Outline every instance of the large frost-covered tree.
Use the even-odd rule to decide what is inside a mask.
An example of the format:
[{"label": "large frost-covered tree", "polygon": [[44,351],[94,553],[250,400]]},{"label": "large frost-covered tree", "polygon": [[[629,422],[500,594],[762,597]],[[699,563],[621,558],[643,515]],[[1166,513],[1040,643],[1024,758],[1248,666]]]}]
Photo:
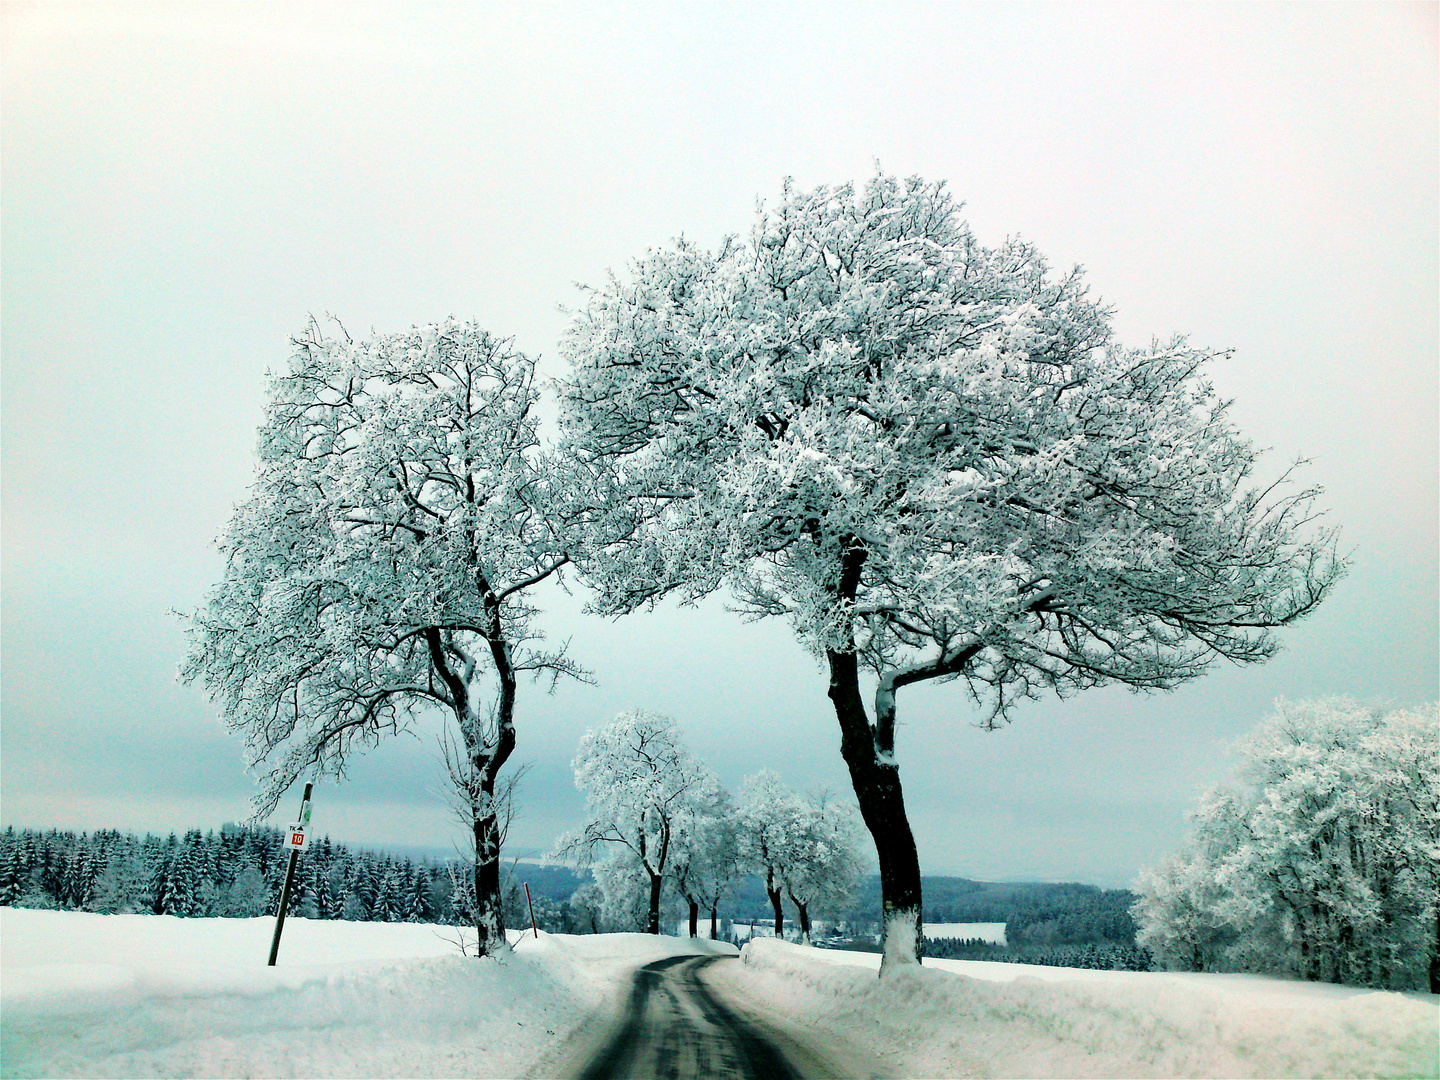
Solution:
[{"label": "large frost-covered tree", "polygon": [[1243,789],[1210,793],[1195,814],[1195,832],[1185,850],[1142,877],[1135,909],[1139,940],[1171,966],[1199,970],[1222,968],[1285,973],[1304,978],[1396,989],[1440,988],[1440,714],[1435,707],[1385,711],[1361,706],[1344,698],[1280,705],[1241,746]]},{"label": "large frost-covered tree", "polygon": [[591,544],[579,557],[606,613],[628,612],[670,593],[692,601],[728,582],[749,616],[783,616],[826,667],[845,760],[880,862],[888,964],[919,959],[921,876],[895,758],[897,692],[920,682],[961,680],[997,725],[1020,698],[1120,682],[1139,689],[1168,689],[1202,673],[1214,660],[1263,661],[1277,648],[1272,630],[1306,614],[1324,597],[1340,571],[1331,534],[1311,529],[1315,491],[1251,485],[1257,452],[1239,436],[1203,373],[1211,354],[1177,339],[1134,350],[1112,341],[1109,311],[1088,296],[1079,271],[1053,276],[1034,247],[1015,239],[990,249],[975,241],[943,185],[878,175],[859,192],[850,186],[784,191],[777,205],[762,209],[747,241],[731,237],[712,253],[684,241],[648,254],[591,292],[563,344],[572,369],[563,386],[568,444],[592,477]]},{"label": "large frost-covered tree", "polygon": [[673,871],[671,860],[711,804],[719,781],[684,747],[673,718],[643,709],[631,709],[584,735],[573,763],[577,788],[585,795],[587,822],[582,828],[559,839],[555,853],[593,865],[601,888],[607,892],[607,904],[613,907],[612,897],[630,881],[644,882],[646,933],[660,933],[660,903],[665,880]]},{"label": "large frost-covered tree", "polygon": [[220,543],[228,559],[223,579],[196,616],[183,678],[202,682],[230,727],[244,735],[249,755],[263,782],[256,808],[267,813],[298,777],[342,773],[353,753],[439,709],[453,717],[468,769],[476,861],[477,928],[481,954],[503,943],[495,782],[514,748],[517,683],[524,673],[579,673],[563,655],[539,647],[527,589],[558,573],[568,560],[545,512],[547,471],[536,440],[534,362],[473,324],[449,320],[359,342],[326,336],[314,322],[296,341],[288,369],[271,378],[259,447],[259,470],[249,499],[237,508]]}]

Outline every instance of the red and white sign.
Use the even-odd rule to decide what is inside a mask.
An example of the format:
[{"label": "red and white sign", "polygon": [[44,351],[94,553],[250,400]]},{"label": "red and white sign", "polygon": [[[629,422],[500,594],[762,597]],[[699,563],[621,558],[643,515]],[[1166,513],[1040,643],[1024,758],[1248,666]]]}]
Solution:
[{"label": "red and white sign", "polygon": [[290,850],[301,850],[306,846],[307,840],[306,834],[303,827],[293,825],[289,827],[285,847]]}]

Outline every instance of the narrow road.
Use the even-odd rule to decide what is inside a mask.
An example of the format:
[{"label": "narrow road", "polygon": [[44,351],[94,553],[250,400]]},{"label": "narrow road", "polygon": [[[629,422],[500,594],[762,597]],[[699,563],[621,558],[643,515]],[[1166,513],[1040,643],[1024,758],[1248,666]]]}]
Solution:
[{"label": "narrow road", "polygon": [[784,1024],[743,1007],[706,980],[704,971],[712,965],[736,963],[734,957],[708,955],[669,957],[638,968],[616,1023],[598,1037],[583,1038],[555,1063],[547,1075],[584,1080],[688,1080],[692,1078],[752,1078],[756,1080],[810,1080],[814,1078],[868,1078],[880,1075],[872,1062],[828,1043],[823,1051]]}]

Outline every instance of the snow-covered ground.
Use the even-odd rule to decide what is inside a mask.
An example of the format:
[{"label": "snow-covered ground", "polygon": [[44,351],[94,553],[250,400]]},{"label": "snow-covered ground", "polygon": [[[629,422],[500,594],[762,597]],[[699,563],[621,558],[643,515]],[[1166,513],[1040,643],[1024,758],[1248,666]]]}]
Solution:
[{"label": "snow-covered ground", "polygon": [[[265,967],[273,921],[95,915],[0,908],[0,1072],[5,1076],[520,1076],[614,997],[634,967],[662,957],[692,951],[734,952],[730,945],[637,935],[523,937],[500,963],[461,958],[441,927],[289,920],[276,969]],[[740,992],[823,1036],[836,1030],[870,1048],[900,1076],[1436,1076],[1440,1007],[1433,996],[1389,994],[1249,977],[1106,972],[939,960],[880,982],[873,973],[879,956],[810,949],[763,938],[751,943],[724,978]]]},{"label": "snow-covered ground", "polygon": [[1118,972],[937,959],[877,981],[878,955],[806,948],[759,938],[742,950],[748,992],[801,1015],[818,1029],[836,1028],[865,1043],[899,1075],[922,1077],[1435,1077],[1440,1067],[1440,998],[1426,994],[1400,994],[1242,975]]},{"label": "snow-covered ground", "polygon": [[452,943],[456,930],[428,925],[287,920],[276,968],[266,966],[274,919],[181,919],[163,916],[109,915],[0,908],[0,1075],[7,1077],[516,1077],[610,1000],[635,966],[678,953],[735,952],[734,946],[639,934],[523,937],[500,963],[463,957]]}]

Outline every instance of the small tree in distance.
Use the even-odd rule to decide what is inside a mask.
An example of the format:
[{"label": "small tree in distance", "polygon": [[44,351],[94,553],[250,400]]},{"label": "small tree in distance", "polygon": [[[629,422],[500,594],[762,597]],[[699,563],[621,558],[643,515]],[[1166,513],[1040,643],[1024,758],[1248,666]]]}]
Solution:
[{"label": "small tree in distance", "polygon": [[259,447],[259,471],[249,499],[237,508],[221,541],[227,560],[224,577],[193,621],[191,647],[181,677],[202,683],[230,728],[244,735],[249,757],[262,778],[256,814],[269,814],[288,787],[304,775],[342,774],[352,754],[438,710],[456,724],[475,852],[474,889],[479,953],[485,955],[505,942],[500,890],[497,781],[516,744],[515,705],[521,675],[582,675],[562,652],[540,649],[527,589],[559,573],[569,560],[546,512],[549,477],[536,440],[534,361],[474,325],[450,320],[360,342],[326,337],[315,322],[296,341],[289,369],[271,378]]},{"label": "small tree in distance", "polygon": [[786,872],[790,865],[794,837],[801,825],[802,811],[799,799],[772,770],[764,769],[745,779],[742,786],[740,812],[741,850],[744,868],[759,875],[773,910],[775,937],[784,939],[784,918],[783,901]]},{"label": "small tree in distance", "polygon": [[582,865],[594,865],[599,886],[613,895],[635,880],[643,881],[645,889],[645,931],[660,934],[660,902],[665,879],[673,873],[672,856],[685,846],[686,838],[718,784],[711,773],[683,747],[673,718],[641,709],[631,709],[618,715],[612,722],[585,733],[573,763],[577,787],[585,795],[587,823],[578,831],[564,835],[557,843],[555,855],[575,859]]},{"label": "small tree in distance", "polygon": [[824,790],[805,797],[784,786],[777,774],[767,768],[744,780],[739,818],[741,854],[746,868],[760,876],[773,908],[775,937],[784,937],[783,899],[788,895],[795,907],[802,943],[810,944],[812,907],[838,904],[849,896],[860,876],[859,825],[851,808]]},{"label": "small tree in distance", "polygon": [[835,907],[850,897],[859,879],[862,867],[859,844],[861,827],[852,807],[831,793],[820,791],[800,799],[797,826],[791,837],[784,879],[785,891],[796,908],[802,943],[809,945],[811,938],[811,909],[821,906]]},{"label": "small tree in distance", "polygon": [[710,939],[718,938],[718,903],[730,888],[740,868],[739,819],[732,798],[716,778],[711,777],[697,789],[688,825],[680,833],[674,856],[673,879],[676,890],[688,905],[689,936],[697,937],[699,912],[704,908],[710,915]]},{"label": "small tree in distance", "polygon": [[878,175],[860,191],[849,185],[798,191],[787,182],[775,207],[761,209],[748,240],[730,237],[713,253],[683,241],[645,256],[591,292],[562,346],[572,368],[563,386],[567,442],[590,482],[589,545],[575,553],[604,613],[628,613],[672,593],[693,601],[727,584],[749,617],[784,617],[824,667],[853,789],[879,859],[885,933],[883,968],[920,959],[922,895],[919,861],[904,802],[894,740],[899,692],[922,682],[962,681],[992,727],[1004,722],[1019,699],[1116,683],[1142,690],[1168,689],[1200,675],[1215,661],[1262,662],[1278,648],[1273,630],[1306,615],[1325,597],[1342,570],[1330,532],[1310,530],[1317,491],[1251,484],[1257,453],[1236,431],[1203,372],[1214,354],[1177,339],[1133,350],[1112,341],[1109,311],[1087,295],[1079,270],[1053,277],[1035,248],[1017,239],[989,249],[975,240],[942,184]]}]

